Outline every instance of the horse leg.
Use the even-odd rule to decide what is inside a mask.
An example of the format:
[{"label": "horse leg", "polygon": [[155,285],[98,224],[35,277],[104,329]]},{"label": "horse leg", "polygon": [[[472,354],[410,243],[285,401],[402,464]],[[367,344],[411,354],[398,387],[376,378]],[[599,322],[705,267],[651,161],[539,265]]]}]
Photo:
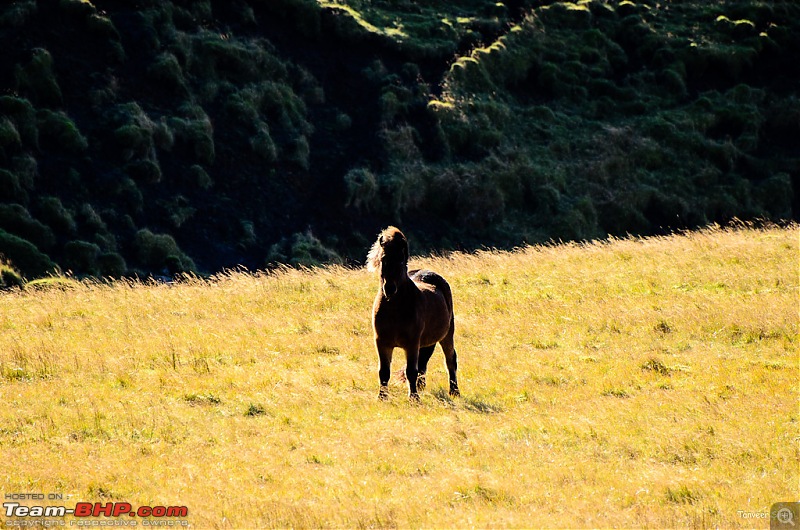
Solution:
[{"label": "horse leg", "polygon": [[406,375],[409,385],[409,396],[412,401],[419,401],[419,396],[417,392],[417,385],[418,363],[420,352],[419,344],[406,348],[406,356],[407,360]]},{"label": "horse leg", "polygon": [[460,391],[457,382],[457,354],[454,347],[453,332],[453,327],[451,324],[451,331],[440,343],[444,352],[447,367],[449,375],[449,395],[455,397],[460,395]]},{"label": "horse leg", "polygon": [[426,378],[427,364],[433,353],[435,348],[435,344],[427,347],[421,347],[419,351],[418,369],[417,384],[416,386],[418,393],[424,390],[426,386]]},{"label": "horse leg", "polygon": [[379,372],[380,387],[379,396],[379,400],[388,400],[388,383],[391,375],[390,368],[392,357],[393,347],[388,347],[377,344],[377,348],[379,356],[380,365]]}]

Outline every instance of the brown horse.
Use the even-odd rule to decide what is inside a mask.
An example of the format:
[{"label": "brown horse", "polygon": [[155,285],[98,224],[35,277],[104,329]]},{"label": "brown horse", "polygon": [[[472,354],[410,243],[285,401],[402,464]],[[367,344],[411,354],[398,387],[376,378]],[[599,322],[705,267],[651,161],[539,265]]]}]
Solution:
[{"label": "brown horse", "polygon": [[407,363],[405,375],[408,380],[411,400],[419,400],[418,391],[425,389],[425,376],[428,362],[438,341],[443,349],[449,374],[450,396],[460,396],[456,377],[457,357],[454,345],[454,320],[452,294],[448,283],[436,273],[425,270],[408,271],[407,266],[409,255],[407,239],[399,229],[391,226],[382,231],[368,254],[367,267],[370,271],[380,270],[380,287],[373,306],[373,326],[377,350],[379,357],[380,399],[387,399],[391,360],[394,348],[399,347],[405,350]]}]

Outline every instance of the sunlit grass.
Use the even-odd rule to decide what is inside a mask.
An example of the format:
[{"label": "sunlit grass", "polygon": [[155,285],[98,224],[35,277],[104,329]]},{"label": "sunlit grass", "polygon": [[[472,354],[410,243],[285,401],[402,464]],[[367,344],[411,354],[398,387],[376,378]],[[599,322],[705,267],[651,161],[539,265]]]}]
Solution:
[{"label": "sunlit grass", "polygon": [[[787,229],[710,230],[679,236],[415,259],[411,265],[432,268],[448,278],[454,290],[461,398],[449,398],[443,357],[437,349],[420,405],[408,403],[405,386],[393,380],[389,403],[378,402],[377,361],[368,320],[377,280],[365,271],[337,268],[257,274],[237,272],[175,284],[85,283],[0,294],[0,491],[74,494],[73,501],[123,501],[138,505],[187,505],[190,522],[199,527],[395,527],[709,527],[752,527],[737,511],[766,511],[773,502],[795,499],[798,485],[798,227]],[[394,370],[404,367],[403,355],[396,351]]]}]

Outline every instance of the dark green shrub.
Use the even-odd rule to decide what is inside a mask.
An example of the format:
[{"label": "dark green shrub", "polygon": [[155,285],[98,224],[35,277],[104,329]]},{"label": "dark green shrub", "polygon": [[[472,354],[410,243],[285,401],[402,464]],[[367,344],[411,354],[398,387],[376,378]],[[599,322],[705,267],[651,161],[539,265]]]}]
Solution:
[{"label": "dark green shrub", "polygon": [[157,157],[155,149],[156,143],[166,150],[170,149],[175,141],[164,117],[157,125],[136,102],[114,106],[114,121],[119,124],[114,131],[114,139],[121,153],[122,159],[126,161],[134,159],[146,159],[156,162]]},{"label": "dark green shrub", "polygon": [[96,275],[98,272],[97,261],[101,251],[100,247],[95,244],[84,241],[77,240],[66,243],[63,250],[64,260],[64,266],[70,271],[74,273]]},{"label": "dark green shrub", "polygon": [[115,184],[113,189],[113,193],[117,198],[130,212],[140,212],[143,206],[144,198],[135,181],[128,177],[124,177],[119,179]]},{"label": "dark green shrub", "polygon": [[800,193],[798,189],[793,189],[791,177],[785,173],[778,173],[755,185],[753,192],[754,197],[758,202],[759,207],[768,214],[770,218],[787,220],[792,218],[792,200],[794,194]]},{"label": "dark green shrub", "polygon": [[155,147],[164,151],[169,151],[173,148],[175,141],[174,133],[170,128],[165,117],[162,116],[158,122],[154,123],[153,136],[153,140]]},{"label": "dark green shrub", "polygon": [[456,205],[459,221],[464,223],[467,228],[481,230],[488,228],[491,224],[503,218],[505,211],[505,203],[503,195],[492,177],[482,172],[472,173],[470,168],[466,168],[465,173],[461,175],[459,186],[456,192]]},{"label": "dark green shrub", "polygon": [[191,52],[187,62],[187,72],[199,78],[210,80],[224,79],[239,84],[265,79],[286,79],[287,71],[283,62],[271,53],[270,45],[265,41],[254,39],[242,39],[220,35],[219,33],[204,30],[192,36],[191,45]]},{"label": "dark green shrub", "polygon": [[28,200],[28,195],[20,184],[18,176],[16,174],[4,169],[0,169],[0,201],[4,202],[19,203],[27,204]]},{"label": "dark green shrub", "polygon": [[345,184],[347,189],[348,195],[346,206],[352,206],[359,210],[364,210],[368,211],[373,209],[378,195],[378,182],[374,174],[368,168],[353,168],[344,177]]},{"label": "dark green shrub", "polygon": [[73,233],[76,229],[76,224],[71,213],[63,205],[58,197],[48,196],[44,196],[39,198],[37,206],[38,213],[37,217],[47,224],[57,232],[68,234]]},{"label": "dark green shrub", "polygon": [[732,20],[725,15],[721,15],[716,18],[716,27],[721,31],[731,36],[735,39],[740,40],[750,36],[755,36],[757,33],[756,26],[753,21],[746,19]]},{"label": "dark green shrub", "polygon": [[213,186],[213,180],[202,166],[196,164],[189,167],[189,176],[192,183],[202,189],[206,190]]},{"label": "dark green shrub", "polygon": [[0,228],[8,232],[31,242],[37,247],[43,250],[48,251],[55,243],[55,236],[50,228],[39,221],[32,218],[26,208],[18,204],[0,204]]},{"label": "dark green shrub", "polygon": [[122,159],[127,161],[135,157],[148,157],[153,151],[152,131],[137,124],[128,124],[117,128],[114,132],[114,137],[122,152]]},{"label": "dark green shrub", "polygon": [[127,265],[123,257],[116,253],[103,253],[98,256],[97,261],[97,267],[99,275],[103,277],[119,278],[126,274],[127,270]]},{"label": "dark green shrub", "polygon": [[252,126],[260,121],[259,114],[260,101],[261,97],[256,87],[251,85],[240,90],[233,92],[227,96],[224,106],[224,110],[227,115],[238,124],[245,126],[245,127]]},{"label": "dark green shrub", "polygon": [[47,255],[43,253],[38,249],[31,242],[14,235],[10,234],[4,230],[0,229],[0,254],[13,263],[24,276],[29,277],[39,277],[55,271],[57,268]]},{"label": "dark green shrub", "polygon": [[294,266],[307,267],[320,266],[327,263],[343,263],[342,257],[333,250],[325,245],[310,230],[304,233],[296,233],[289,239],[283,238],[277,243],[271,246],[267,257],[266,264],[272,266],[279,264],[288,264]]},{"label": "dark green shrub", "polygon": [[195,266],[192,260],[181,251],[173,237],[167,234],[155,234],[146,228],[137,232],[134,241],[134,247],[139,261],[150,270],[165,270],[172,274],[183,272],[191,272],[195,270]]},{"label": "dark green shrub", "polygon": [[157,57],[151,64],[148,69],[148,75],[162,86],[176,94],[181,95],[187,95],[189,92],[181,66],[176,57],[171,52],[164,52]]},{"label": "dark green shrub", "polygon": [[23,0],[15,2],[11,5],[3,8],[0,14],[0,27],[23,27],[35,12],[37,8],[35,0]]},{"label": "dark green shrub", "polygon": [[36,112],[32,104],[27,99],[10,96],[0,96],[0,113],[12,122],[22,144],[31,148],[38,149],[38,129],[37,125]]},{"label": "dark green shrub", "polygon": [[294,92],[290,86],[282,83],[267,82],[257,85],[258,95],[257,101],[259,112],[264,113],[269,123],[275,122],[286,131],[288,137],[299,135],[310,135],[313,131],[313,126],[306,120],[307,110],[305,103]]},{"label": "dark green shrub", "polygon": [[128,163],[125,167],[126,174],[132,179],[137,182],[149,184],[156,183],[160,181],[162,177],[161,169],[160,168],[159,163],[144,159],[146,160],[135,160]]},{"label": "dark green shrub", "polygon": [[51,54],[44,48],[35,48],[32,52],[32,56],[29,62],[23,66],[17,66],[15,70],[15,76],[18,90],[27,95],[38,104],[48,106],[60,106],[63,101],[61,90],[56,80],[53,68],[53,60]]},{"label": "dark green shrub", "polygon": [[35,187],[35,181],[38,170],[38,165],[36,159],[29,155],[23,153],[23,155],[12,157],[12,168],[14,173],[18,176],[20,184],[26,189],[30,190]]},{"label": "dark green shrub", "polygon": [[8,118],[2,118],[0,121],[0,156],[5,155],[7,156],[17,151],[21,146],[22,142],[21,137],[14,124]]},{"label": "dark green shrub", "polygon": [[338,132],[344,132],[349,130],[352,126],[352,118],[344,112],[340,112],[336,114],[335,123],[335,127]]},{"label": "dark green shrub", "polygon": [[547,27],[578,29],[582,29],[589,28],[592,20],[592,14],[588,7],[584,4],[576,4],[569,2],[558,2],[540,8],[537,12],[540,19]]},{"label": "dark green shrub", "polygon": [[310,154],[310,147],[305,136],[299,136],[299,137],[290,142],[289,148],[286,156],[287,160],[295,164],[304,170],[308,170],[310,166],[310,162],[309,158]]},{"label": "dark green shrub", "polygon": [[73,15],[83,17],[96,13],[96,8],[91,2],[83,0],[59,0],[59,7],[68,15]]},{"label": "dark green shrub", "polygon": [[317,266],[328,263],[342,263],[341,257],[333,250],[324,245],[310,230],[304,233],[297,233],[292,236],[290,252],[291,257],[289,263],[294,266]]},{"label": "dark green shrub", "polygon": [[215,157],[215,147],[213,137],[213,128],[210,120],[201,107],[197,106],[185,106],[181,109],[186,118],[173,117],[167,121],[174,134],[176,143],[184,146],[190,150],[200,163],[207,165],[213,164]]},{"label": "dark green shrub", "polygon": [[256,134],[250,138],[250,144],[253,151],[263,159],[268,162],[274,162],[278,156],[277,146],[270,135],[268,124],[261,122],[257,129]]},{"label": "dark green shrub", "polygon": [[314,38],[320,35],[321,27],[321,9],[319,3],[315,0],[252,0],[254,4],[267,11],[272,15],[284,20],[295,30],[307,38]]},{"label": "dark green shrub", "polygon": [[107,232],[108,228],[101,217],[89,203],[84,203],[79,209],[76,221],[83,229],[87,229],[91,232],[95,233],[100,232]]},{"label": "dark green shrub", "polygon": [[86,139],[80,132],[75,124],[64,112],[58,111],[56,112],[44,109],[37,112],[37,122],[40,135],[40,139],[43,145],[55,151],[64,152],[72,154],[79,154],[85,151],[88,147],[88,143]]},{"label": "dark green shrub", "polygon": [[86,26],[88,31],[100,37],[114,41],[120,41],[120,35],[112,21],[108,18],[97,14],[91,14],[86,20]]}]

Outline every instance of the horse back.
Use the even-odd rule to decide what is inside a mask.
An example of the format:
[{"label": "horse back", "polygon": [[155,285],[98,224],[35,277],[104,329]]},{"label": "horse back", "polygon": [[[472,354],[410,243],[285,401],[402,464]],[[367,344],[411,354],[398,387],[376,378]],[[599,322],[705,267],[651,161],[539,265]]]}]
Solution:
[{"label": "horse back", "polygon": [[444,298],[448,309],[452,316],[453,308],[453,304],[452,293],[449,284],[443,277],[436,273],[425,269],[419,269],[410,271],[409,271],[408,275],[415,283],[432,286],[435,292],[440,293]]}]

